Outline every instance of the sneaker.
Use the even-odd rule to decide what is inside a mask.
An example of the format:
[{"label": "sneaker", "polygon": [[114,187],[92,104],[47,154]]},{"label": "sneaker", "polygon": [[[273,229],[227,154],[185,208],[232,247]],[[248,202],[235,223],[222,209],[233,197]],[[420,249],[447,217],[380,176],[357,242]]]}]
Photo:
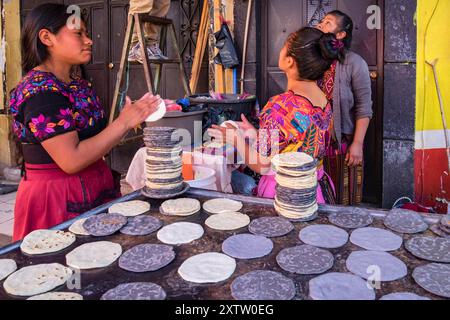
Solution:
[{"label": "sneaker", "polygon": [[[139,43],[135,44],[130,50],[128,58],[129,63],[130,62],[137,62],[141,64],[143,64],[144,58],[141,53],[141,48]],[[154,50],[149,47],[151,46],[147,46],[147,54],[150,60],[154,60],[163,59],[164,55],[155,55],[153,51]]]},{"label": "sneaker", "polygon": [[152,52],[152,56],[156,57],[154,58],[157,59],[164,60],[168,60],[169,58],[163,54],[157,43],[153,43],[148,46],[147,49]]}]

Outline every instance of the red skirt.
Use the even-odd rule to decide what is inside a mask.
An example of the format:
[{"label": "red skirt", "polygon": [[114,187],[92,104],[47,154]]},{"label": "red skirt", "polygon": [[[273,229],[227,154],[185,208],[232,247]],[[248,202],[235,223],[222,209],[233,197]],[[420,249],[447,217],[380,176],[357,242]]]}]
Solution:
[{"label": "red skirt", "polygon": [[78,173],[70,175],[64,172],[55,164],[25,164],[25,175],[20,182],[15,203],[13,241],[20,240],[33,230],[40,229],[47,229],[79,215],[102,204],[110,201],[120,196],[120,192],[116,186],[111,172],[104,160],[100,160]]}]

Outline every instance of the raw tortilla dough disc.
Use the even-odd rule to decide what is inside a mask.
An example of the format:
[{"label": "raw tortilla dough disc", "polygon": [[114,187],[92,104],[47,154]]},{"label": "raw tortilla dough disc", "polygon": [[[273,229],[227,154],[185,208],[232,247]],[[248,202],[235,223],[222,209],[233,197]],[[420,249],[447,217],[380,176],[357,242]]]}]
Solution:
[{"label": "raw tortilla dough disc", "polygon": [[334,257],[329,251],[321,249],[308,245],[303,245],[284,249],[277,255],[276,259],[279,266],[284,270],[293,273],[305,275],[314,274],[321,274],[331,269],[334,263]]},{"label": "raw tortilla dough disc", "polygon": [[289,221],[281,217],[263,217],[254,220],[250,223],[249,227],[249,231],[254,234],[263,236],[268,237],[280,237],[288,234],[294,229],[294,225]]},{"label": "raw tortilla dough disc", "polygon": [[196,283],[215,283],[223,281],[229,278],[234,273],[236,266],[236,260],[224,254],[213,252],[209,253],[205,253],[193,256],[184,261],[178,270],[179,275],[186,281]]},{"label": "raw tortilla dough disc", "polygon": [[158,109],[153,113],[149,116],[147,117],[146,122],[155,122],[163,118],[166,112],[166,106],[164,101],[162,100],[160,104],[158,105]]},{"label": "raw tortilla dough disc", "polygon": [[379,299],[382,300],[403,300],[407,301],[418,300],[432,300],[426,297],[420,296],[416,294],[407,292],[399,292],[397,293],[393,293],[385,295]]},{"label": "raw tortilla dough disc", "polygon": [[270,254],[273,248],[273,242],[269,239],[265,237],[249,234],[239,234],[230,237],[225,240],[222,245],[222,251],[226,254],[234,258],[241,259],[251,259],[260,258]]},{"label": "raw tortilla dough disc", "polygon": [[430,261],[434,262],[445,263],[450,263],[450,239],[433,237],[418,236],[420,237],[415,237],[406,242],[405,247],[410,253],[419,258]]},{"label": "raw tortilla dough disc", "polygon": [[400,209],[394,209],[384,218],[384,225],[390,229],[397,232],[410,234],[419,233],[425,231],[428,227],[427,223],[423,221],[422,217],[416,212],[408,210]]},{"label": "raw tortilla dough disc", "polygon": [[70,246],[76,239],[75,235],[70,232],[66,232],[53,230],[35,230],[28,234],[23,240],[20,246],[22,252],[31,255],[45,254],[60,251]]},{"label": "raw tortilla dough disc", "polygon": [[417,284],[429,292],[443,297],[450,298],[450,265],[447,264],[431,263],[426,265],[420,266],[414,269],[412,276]]},{"label": "raw tortilla dough disc", "polygon": [[166,226],[159,230],[157,234],[157,238],[162,242],[167,244],[176,245],[189,243],[202,237],[204,233],[203,227],[198,224],[187,222],[178,222]]},{"label": "raw tortilla dough disc", "polygon": [[326,225],[312,225],[301,229],[299,236],[300,240],[307,244],[323,248],[338,248],[343,246],[347,243],[348,239],[348,233],[344,230],[334,226]]},{"label": "raw tortilla dough disc", "polygon": [[[355,251],[351,253],[346,261],[346,266],[349,271],[365,279],[372,277],[376,278],[379,275],[379,281],[392,281],[404,278],[407,274],[407,267],[401,260],[386,252],[376,251]],[[376,274],[378,270],[379,274]]]},{"label": "raw tortilla dough disc", "polygon": [[96,242],[86,243],[76,248],[72,251],[66,255],[66,264],[71,267],[77,269],[89,269],[100,268],[105,267],[110,265],[118,259],[122,253],[122,249],[120,245],[116,243],[105,241],[100,241]]},{"label": "raw tortilla dough disc", "polygon": [[83,296],[79,294],[71,292],[48,292],[50,293],[46,293],[30,297],[26,300],[83,300]]},{"label": "raw tortilla dough disc", "polygon": [[296,291],[294,282],[290,279],[279,273],[273,271],[261,270],[257,270],[245,274],[236,278],[231,285],[231,293],[234,299],[239,300],[290,300],[294,298]]},{"label": "raw tortilla dough disc", "polygon": [[130,201],[118,203],[117,203],[111,206],[108,210],[109,213],[117,213],[127,217],[136,216],[143,214],[149,211],[150,209],[150,205],[148,202],[137,200],[134,200]]},{"label": "raw tortilla dough disc", "polygon": [[354,230],[351,234],[350,238],[350,242],[362,248],[367,250],[378,251],[393,251],[399,249],[403,242],[403,238],[389,231],[378,228],[368,227]]},{"label": "raw tortilla dough disc", "polygon": [[137,282],[135,283],[129,283],[121,284],[114,288],[109,290],[101,296],[101,300],[166,300],[166,293],[162,287],[156,284],[148,282]]},{"label": "raw tortilla dough disc", "polygon": [[361,228],[365,227],[372,224],[373,220],[372,216],[370,214],[361,212],[362,213],[352,212],[341,212],[335,213],[330,214],[328,218],[331,223],[339,227],[352,229]]},{"label": "raw tortilla dough disc", "polygon": [[160,210],[162,214],[178,216],[188,216],[197,213],[202,208],[200,203],[197,199],[183,198],[179,198],[181,199],[167,200],[161,204]]},{"label": "raw tortilla dough disc", "polygon": [[242,228],[246,226],[251,222],[249,216],[241,213],[235,212],[229,213],[221,213],[213,215],[206,219],[205,224],[212,229],[223,231],[227,231],[236,230]]},{"label": "raw tortilla dough disc", "polygon": [[152,216],[146,215],[140,215],[142,216],[130,217],[128,219],[128,223],[119,231],[123,234],[135,236],[141,236],[148,235],[154,232],[162,227],[163,223],[162,221]]},{"label": "raw tortilla dough disc", "polygon": [[312,299],[317,300],[375,300],[375,292],[373,288],[368,287],[367,282],[360,277],[347,273],[328,273],[317,277],[309,281],[309,294]]},{"label": "raw tortilla dough disc", "polygon": [[113,234],[119,230],[125,225],[126,225],[128,221],[126,217],[120,214],[114,213],[104,213],[90,217],[83,223],[83,227],[90,235],[95,236],[107,236]]},{"label": "raw tortilla dough disc", "polygon": [[126,251],[119,259],[119,267],[125,270],[138,273],[141,272],[156,271],[166,266],[175,259],[175,253],[172,247],[167,245],[151,244],[140,244]]},{"label": "raw tortilla dough disc", "polygon": [[15,272],[6,279],[3,285],[6,292],[12,295],[19,296],[33,296],[50,291],[64,284],[72,276],[73,272],[71,269],[57,263],[53,263],[49,264],[42,264],[27,266]]},{"label": "raw tortilla dough disc", "polygon": [[11,259],[0,259],[0,281],[7,277],[9,275],[17,270],[17,265],[15,261]]},{"label": "raw tortilla dough disc", "polygon": [[90,234],[84,229],[83,224],[87,219],[88,218],[77,219],[69,228],[68,231],[69,231],[77,235],[87,236]]},{"label": "raw tortilla dough disc", "polygon": [[216,214],[228,212],[237,212],[242,209],[243,205],[242,202],[224,198],[219,198],[215,199],[209,200],[203,203],[203,209],[209,213],[212,214]]}]

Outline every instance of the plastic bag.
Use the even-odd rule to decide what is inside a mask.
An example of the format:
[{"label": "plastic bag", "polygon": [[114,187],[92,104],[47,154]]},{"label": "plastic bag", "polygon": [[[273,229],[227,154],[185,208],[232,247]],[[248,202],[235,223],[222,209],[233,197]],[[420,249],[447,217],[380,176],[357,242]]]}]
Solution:
[{"label": "plastic bag", "polygon": [[218,48],[219,51],[217,55],[214,59],[214,63],[223,65],[224,68],[231,69],[239,65],[239,61],[230,30],[229,29],[227,23],[223,22],[220,30],[214,34],[216,41],[215,47]]}]

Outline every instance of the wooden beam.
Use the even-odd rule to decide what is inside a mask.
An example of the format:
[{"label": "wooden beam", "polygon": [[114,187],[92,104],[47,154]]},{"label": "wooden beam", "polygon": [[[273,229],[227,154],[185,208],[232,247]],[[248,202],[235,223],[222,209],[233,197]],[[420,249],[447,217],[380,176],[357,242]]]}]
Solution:
[{"label": "wooden beam", "polygon": [[[214,64],[215,74],[215,91],[220,93],[224,93],[226,92],[225,83],[225,74],[222,65]],[[214,0],[213,2],[214,26],[214,32],[215,32],[219,31],[221,27],[221,23],[220,18],[221,14],[222,4],[221,0]],[[213,54],[217,55],[219,49],[215,49]]]},{"label": "wooden beam", "polygon": [[209,11],[209,4],[206,0],[203,5],[202,16],[201,14],[201,19],[194,57],[193,65],[192,70],[190,82],[190,87],[192,94],[196,93],[197,89],[198,81],[201,69],[201,65],[203,60],[205,50],[208,39]]},{"label": "wooden beam", "polygon": [[[223,5],[225,6],[224,15],[225,20],[228,22],[228,26],[230,30],[232,36],[234,37],[234,0],[223,0]],[[234,93],[234,82],[233,69],[225,69],[225,92],[230,94]]]}]

